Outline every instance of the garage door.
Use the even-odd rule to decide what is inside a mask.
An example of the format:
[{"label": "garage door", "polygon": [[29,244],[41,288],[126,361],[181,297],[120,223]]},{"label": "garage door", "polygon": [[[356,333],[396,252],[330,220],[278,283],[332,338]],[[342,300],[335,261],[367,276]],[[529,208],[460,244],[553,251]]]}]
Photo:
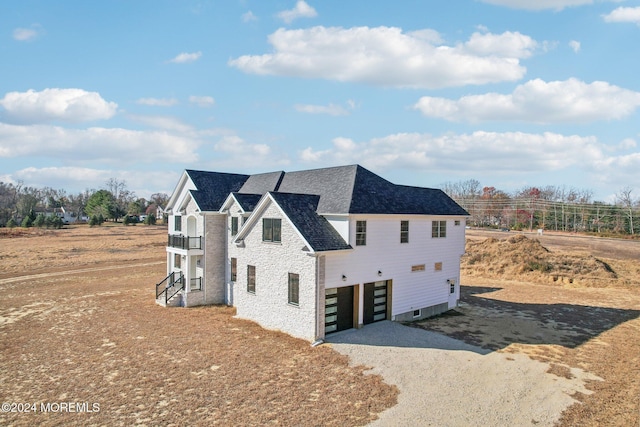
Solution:
[{"label": "garage door", "polygon": [[352,286],[347,287],[326,289],[325,294],[325,333],[335,332],[352,328],[353,324],[354,290]]},{"label": "garage door", "polygon": [[363,320],[364,325],[379,321],[386,320],[387,316],[387,281],[377,281],[379,282],[364,283]]}]

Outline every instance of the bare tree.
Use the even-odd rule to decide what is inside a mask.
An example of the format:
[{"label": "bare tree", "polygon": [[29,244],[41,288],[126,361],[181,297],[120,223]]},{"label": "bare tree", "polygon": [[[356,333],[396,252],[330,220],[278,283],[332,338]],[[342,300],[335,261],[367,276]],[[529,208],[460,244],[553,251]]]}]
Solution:
[{"label": "bare tree", "polygon": [[616,195],[616,200],[624,209],[629,222],[629,230],[631,235],[634,235],[634,225],[633,221],[634,213],[634,206],[640,202],[635,200],[631,196],[633,189],[630,187],[626,187],[622,189]]}]

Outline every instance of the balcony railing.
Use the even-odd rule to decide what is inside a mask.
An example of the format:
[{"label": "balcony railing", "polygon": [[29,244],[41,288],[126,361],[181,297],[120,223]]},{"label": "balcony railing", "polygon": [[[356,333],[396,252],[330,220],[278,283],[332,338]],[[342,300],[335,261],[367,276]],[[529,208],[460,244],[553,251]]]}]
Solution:
[{"label": "balcony railing", "polygon": [[192,249],[202,249],[202,236],[195,237],[191,237],[179,235],[168,235],[168,246],[187,250]]},{"label": "balcony railing", "polygon": [[199,277],[195,278],[191,278],[190,281],[190,289],[191,291],[198,290],[202,290],[202,277]]}]

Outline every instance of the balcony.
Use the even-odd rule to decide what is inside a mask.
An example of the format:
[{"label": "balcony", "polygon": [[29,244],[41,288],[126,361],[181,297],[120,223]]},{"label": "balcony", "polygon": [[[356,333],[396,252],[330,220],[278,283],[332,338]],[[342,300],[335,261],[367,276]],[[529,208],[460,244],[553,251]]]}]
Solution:
[{"label": "balcony", "polygon": [[194,278],[191,278],[190,281],[190,289],[191,291],[198,290],[202,290],[202,277],[198,277]]},{"label": "balcony", "polygon": [[179,235],[168,235],[168,246],[170,247],[182,249],[186,250],[197,249],[202,249],[202,236],[195,237],[191,237]]}]

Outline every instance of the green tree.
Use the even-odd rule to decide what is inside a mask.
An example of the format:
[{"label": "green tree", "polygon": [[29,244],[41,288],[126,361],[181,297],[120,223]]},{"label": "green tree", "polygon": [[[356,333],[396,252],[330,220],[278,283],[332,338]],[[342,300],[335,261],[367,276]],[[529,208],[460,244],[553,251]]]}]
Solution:
[{"label": "green tree", "polygon": [[89,197],[85,209],[86,213],[91,217],[101,218],[114,218],[116,213],[116,207],[114,197],[112,193],[106,190],[98,190]]}]

